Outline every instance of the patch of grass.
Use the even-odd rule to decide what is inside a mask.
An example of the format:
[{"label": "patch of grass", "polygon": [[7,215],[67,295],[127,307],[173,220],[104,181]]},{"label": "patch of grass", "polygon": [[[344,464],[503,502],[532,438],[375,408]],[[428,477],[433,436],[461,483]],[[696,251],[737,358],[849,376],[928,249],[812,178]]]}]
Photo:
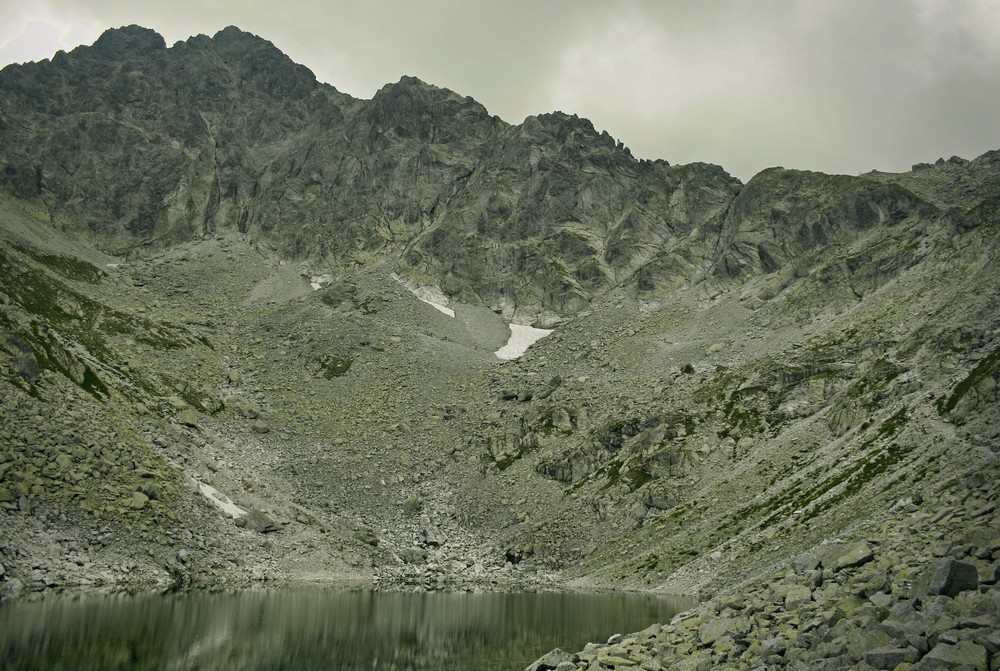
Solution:
[{"label": "patch of grass", "polygon": [[810,509],[803,518],[803,523],[817,516],[822,512],[836,506],[844,500],[860,493],[863,487],[895,465],[910,452],[895,443],[890,443],[887,448],[870,458],[862,461],[856,466],[848,470],[840,480],[846,482],[846,486],[838,493]]},{"label": "patch of grass", "polygon": [[865,376],[849,387],[847,391],[847,397],[855,399],[867,399],[867,407],[873,406],[878,399],[876,394],[906,370],[884,359],[879,359]]},{"label": "patch of grass", "polygon": [[597,442],[607,451],[612,454],[617,452],[622,446],[626,437],[631,437],[636,435],[640,432],[643,422],[637,418],[630,418],[612,420],[598,430],[596,436]]},{"label": "patch of grass", "polygon": [[345,375],[350,369],[353,362],[350,358],[338,355],[324,355],[319,360],[322,372],[325,378],[331,379]]},{"label": "patch of grass", "polygon": [[605,484],[601,486],[600,491],[606,491],[618,483],[621,476],[620,470],[623,463],[621,459],[615,459],[603,465],[594,475],[599,476],[603,475],[606,479]]},{"label": "patch of grass", "polygon": [[[859,494],[866,485],[903,459],[910,452],[894,442],[875,452],[870,451],[876,440],[890,437],[898,432],[908,418],[908,409],[904,407],[880,425],[877,436],[865,442],[858,451],[865,455],[839,472],[818,482],[812,487],[802,488],[796,486],[760,506],[747,508],[744,515],[748,517],[763,511],[766,515],[761,524],[766,527],[777,521],[781,511],[808,510],[801,521],[808,521],[850,497]],[[827,493],[842,486],[837,494],[818,503]]]},{"label": "patch of grass", "polygon": [[553,416],[553,412],[546,412],[534,423],[533,430],[545,436],[550,436],[555,432],[557,435],[568,436],[572,435],[573,431],[562,429],[556,426]]},{"label": "patch of grass", "polygon": [[501,454],[500,458],[493,457],[493,460],[498,470],[503,471],[512,466],[515,462],[537,449],[537,443],[518,441],[516,449],[511,453]]},{"label": "patch of grass", "polygon": [[650,572],[657,569],[659,567],[660,557],[654,553],[650,553],[641,558],[635,565],[637,569],[643,572]]},{"label": "patch of grass", "polygon": [[[0,315],[0,323],[8,333],[6,351],[14,355],[15,369],[7,376],[8,380],[26,391],[33,396],[38,397],[36,386],[42,370],[47,370],[64,375],[97,399],[106,398],[109,394],[107,387],[90,367],[76,360],[60,343],[45,332],[35,332],[24,329],[17,329],[16,325],[7,319],[5,315]],[[15,331],[20,333],[14,336]]]},{"label": "patch of grass", "polygon": [[73,280],[96,284],[105,276],[104,271],[84,261],[72,257],[56,255],[42,255],[35,257],[39,262],[67,278]]},{"label": "patch of grass", "polygon": [[626,469],[625,474],[621,474],[621,479],[625,480],[629,487],[630,491],[634,491],[645,484],[653,480],[654,476],[648,472],[640,468],[633,468]]},{"label": "patch of grass", "polygon": [[138,333],[134,336],[136,341],[144,343],[155,349],[162,351],[184,349],[185,343],[169,336],[158,329],[154,327],[143,333]]},{"label": "patch of grass", "polygon": [[979,362],[975,368],[959,383],[948,397],[939,399],[937,405],[939,414],[943,415],[951,412],[968,392],[986,377],[996,375],[1000,370],[1000,346]]},{"label": "patch of grass", "polygon": [[[6,328],[29,344],[39,367],[64,374],[93,396],[100,398],[108,396],[108,389],[95,370],[83,362],[84,370],[71,375],[64,362],[70,360],[58,341],[43,334],[50,329],[57,334],[70,351],[73,344],[81,347],[104,366],[148,389],[148,384],[138,373],[123,371],[118,364],[120,357],[108,344],[107,336],[126,335],[159,350],[179,350],[195,342],[175,327],[154,323],[146,319],[109,308],[75,290],[54,274],[34,255],[19,256],[8,249],[0,248],[0,285],[12,301],[31,315],[30,324],[5,323]],[[86,267],[49,259],[49,264],[62,264],[62,277],[68,274],[91,278],[94,274]]]},{"label": "patch of grass", "polygon": [[761,386],[752,386],[734,390],[723,406],[723,413],[728,425],[720,431],[720,437],[725,437],[737,432],[745,436],[755,434],[761,430],[763,423],[763,412],[743,403],[744,400],[751,400],[756,404],[761,404],[770,407],[774,405],[768,389]]},{"label": "patch of grass", "polygon": [[884,438],[897,433],[902,426],[908,419],[909,412],[907,407],[903,407],[881,425],[878,430],[879,436]]},{"label": "patch of grass", "polygon": [[34,260],[68,279],[90,283],[98,283],[106,274],[103,270],[83,260],[70,256],[51,254],[45,254],[24,245],[14,244],[13,246],[19,251]]},{"label": "patch of grass", "polygon": [[706,404],[710,406],[717,405],[720,407],[726,402],[726,389],[736,382],[735,375],[730,371],[716,375],[711,381],[703,385],[694,391],[692,395],[692,400],[700,404]]}]

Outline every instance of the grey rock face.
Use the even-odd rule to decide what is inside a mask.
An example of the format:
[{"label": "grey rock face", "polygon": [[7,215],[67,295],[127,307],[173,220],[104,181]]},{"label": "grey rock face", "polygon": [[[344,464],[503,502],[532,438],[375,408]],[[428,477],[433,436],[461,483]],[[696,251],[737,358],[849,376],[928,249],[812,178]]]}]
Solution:
[{"label": "grey rock face", "polygon": [[699,627],[699,634],[701,643],[706,645],[714,642],[723,636],[732,634],[735,635],[745,634],[749,630],[751,625],[750,621],[745,618],[721,618],[707,621]]},{"label": "grey rock face", "polygon": [[836,560],[833,566],[835,570],[860,566],[872,560],[874,556],[872,549],[867,543],[858,543],[848,547]]},{"label": "grey rock face", "polygon": [[890,646],[872,649],[866,652],[864,658],[865,663],[876,669],[894,669],[900,664],[908,660],[909,653],[907,649],[892,647]]},{"label": "grey rock face", "polygon": [[[581,311],[612,287],[631,284],[643,295],[656,296],[701,276],[724,282],[773,273],[758,295],[765,301],[809,271],[817,251],[850,244],[859,234],[931,214],[960,196],[934,187],[934,205],[882,175],[857,178],[771,168],[744,185],[715,165],[637,161],[622,145],[584,119],[559,112],[533,116],[514,127],[493,116],[476,101],[408,76],[379,90],[370,101],[356,100],[320,82],[265,40],[230,27],[210,38],[199,36],[166,48],[157,33],[134,26],[106,32],[96,43],[39,63],[6,67],[0,76],[1,187],[22,200],[45,205],[54,218],[116,252],[155,248],[228,230],[274,245],[288,256],[337,264],[392,259],[399,273],[417,283],[435,285],[454,299],[487,306],[511,319],[547,327]],[[841,264],[826,269],[827,301],[848,304],[914,263],[916,251],[902,243],[848,250]],[[910,180],[921,187],[931,178],[922,174]]]},{"label": "grey rock face", "polygon": [[421,522],[421,534],[426,545],[433,547],[439,547],[447,543],[447,537],[443,530],[441,529],[427,517],[423,516]]},{"label": "grey rock face", "polygon": [[989,657],[985,648],[970,641],[959,641],[954,644],[940,643],[936,646],[917,664],[910,668],[919,669],[930,669],[941,668],[954,669],[958,668],[965,669],[973,669],[977,671],[988,671]]}]

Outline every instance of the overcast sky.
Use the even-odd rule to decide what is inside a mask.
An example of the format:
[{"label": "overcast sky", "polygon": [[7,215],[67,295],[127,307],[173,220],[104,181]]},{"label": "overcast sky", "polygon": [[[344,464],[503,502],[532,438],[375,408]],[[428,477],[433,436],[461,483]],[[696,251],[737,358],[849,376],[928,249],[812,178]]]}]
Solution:
[{"label": "overcast sky", "polygon": [[581,115],[626,144],[637,157],[718,163],[744,181],[769,165],[855,174],[873,169],[903,171],[918,162],[956,155],[971,158],[1000,146],[1000,0],[419,0],[169,0],[0,0],[0,65],[52,57],[56,50],[92,43],[106,28],[136,23],[157,30],[169,43],[234,25],[264,37],[329,84],[357,97],[370,98],[379,87],[406,74],[473,97],[509,123],[519,123],[528,115],[557,110]]}]

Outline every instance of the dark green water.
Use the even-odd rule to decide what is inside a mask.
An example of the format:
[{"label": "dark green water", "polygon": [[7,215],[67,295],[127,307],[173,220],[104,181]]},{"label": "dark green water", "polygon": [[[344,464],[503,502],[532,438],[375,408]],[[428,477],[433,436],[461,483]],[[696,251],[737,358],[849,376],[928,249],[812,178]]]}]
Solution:
[{"label": "dark green water", "polygon": [[47,598],[37,602],[6,602],[0,606],[0,669],[11,671],[28,669],[65,670],[309,670],[480,671],[523,670],[530,662],[555,647],[576,651],[590,641],[604,642],[610,634],[637,631],[655,622],[666,622],[677,612],[694,604],[687,600],[628,595],[409,593],[335,592],[318,589],[128,596],[82,596]]}]

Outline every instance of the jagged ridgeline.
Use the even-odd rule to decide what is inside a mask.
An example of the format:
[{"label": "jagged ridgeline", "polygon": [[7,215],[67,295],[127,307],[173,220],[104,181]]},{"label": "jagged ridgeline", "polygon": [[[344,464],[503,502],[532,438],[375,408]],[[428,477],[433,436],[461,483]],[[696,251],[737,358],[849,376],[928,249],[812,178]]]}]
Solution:
[{"label": "jagged ridgeline", "polygon": [[[441,284],[446,294],[512,312],[523,305],[527,317],[545,313],[549,322],[583,309],[594,296],[633,277],[639,268],[671,251],[700,226],[710,241],[740,183],[714,165],[671,167],[665,162],[637,161],[606,133],[598,133],[589,121],[561,113],[543,114],[512,127],[470,98],[406,77],[379,90],[371,100],[356,100],[321,82],[266,41],[233,28],[166,47],[157,33],[136,26],[106,32],[96,43],[39,63],[8,67],[0,77],[2,99],[3,186],[17,197],[36,204],[55,223],[85,234],[106,251],[153,250],[229,228],[271,242],[288,256],[323,260],[333,264],[365,264],[388,257],[409,277]],[[710,253],[705,244],[687,254]]]},{"label": "jagged ridgeline", "polygon": [[[423,586],[561,584],[688,590],[729,588],[826,539],[871,541],[884,520],[995,496],[998,445],[1000,152],[917,165],[908,173],[847,176],[771,168],[743,184],[715,165],[642,161],[585,119],[557,112],[508,124],[471,99],[406,76],[363,101],[339,92],[261,38],[230,28],[168,46],[150,29],[109,30],[94,45],[0,71],[0,380],[5,423],[0,455],[0,524],[23,552],[0,548],[8,574],[36,585],[88,577],[112,583],[125,562],[140,580],[238,581],[238,576],[337,576]],[[948,542],[984,564],[996,519],[984,514],[955,524]],[[511,321],[555,330],[513,363],[497,363]],[[902,584],[927,563],[922,540],[881,566]],[[81,534],[82,549],[49,550],[58,534]],[[449,302],[451,315],[419,302],[409,290]],[[235,511],[236,525],[205,501],[214,496]]]}]

